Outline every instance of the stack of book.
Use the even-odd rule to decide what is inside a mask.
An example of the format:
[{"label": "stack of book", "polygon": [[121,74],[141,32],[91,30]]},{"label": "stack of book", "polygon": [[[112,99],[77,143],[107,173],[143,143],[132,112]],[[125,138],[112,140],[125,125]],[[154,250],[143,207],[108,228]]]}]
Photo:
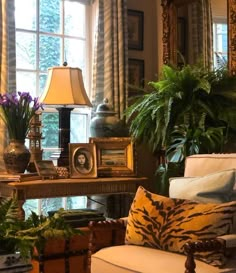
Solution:
[{"label": "stack of book", "polygon": [[37,180],[41,179],[37,172],[35,173],[24,173],[14,174],[10,174],[0,173],[0,182],[19,182],[30,181]]}]

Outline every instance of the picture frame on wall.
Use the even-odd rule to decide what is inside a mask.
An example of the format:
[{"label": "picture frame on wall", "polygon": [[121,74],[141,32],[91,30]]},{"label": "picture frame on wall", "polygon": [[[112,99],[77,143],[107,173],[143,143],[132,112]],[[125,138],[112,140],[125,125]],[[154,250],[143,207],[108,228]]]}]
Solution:
[{"label": "picture frame on wall", "polygon": [[143,39],[144,17],[144,12],[142,11],[128,9],[128,49],[133,50],[143,50]]},{"label": "picture frame on wall", "polygon": [[185,18],[181,17],[178,17],[177,24],[178,22],[177,33],[177,49],[183,56],[184,57],[186,53],[186,23]]},{"label": "picture frame on wall", "polygon": [[128,97],[133,97],[142,94],[145,82],[144,77],[144,68],[145,70],[144,64],[144,60],[138,59],[129,58],[128,63],[128,81],[129,85],[128,92]]},{"label": "picture frame on wall", "polygon": [[135,164],[134,157],[134,146],[132,141],[130,137],[91,137],[89,140],[90,143],[94,143],[96,146],[97,166],[98,176],[104,177],[135,176],[136,174]]},{"label": "picture frame on wall", "polygon": [[97,176],[97,170],[96,153],[96,149],[95,144],[91,143],[70,143],[69,145],[69,149],[70,171],[70,177],[73,178],[96,178]]}]

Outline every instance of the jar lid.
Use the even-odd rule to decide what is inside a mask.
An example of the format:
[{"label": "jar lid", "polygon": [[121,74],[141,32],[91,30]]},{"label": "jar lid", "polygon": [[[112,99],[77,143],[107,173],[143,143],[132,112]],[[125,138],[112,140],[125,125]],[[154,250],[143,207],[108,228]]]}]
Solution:
[{"label": "jar lid", "polygon": [[101,113],[104,114],[102,113],[107,114],[116,114],[116,112],[114,112],[112,108],[108,102],[108,100],[106,97],[103,101],[103,103],[102,103],[97,106],[96,113],[101,114]]}]

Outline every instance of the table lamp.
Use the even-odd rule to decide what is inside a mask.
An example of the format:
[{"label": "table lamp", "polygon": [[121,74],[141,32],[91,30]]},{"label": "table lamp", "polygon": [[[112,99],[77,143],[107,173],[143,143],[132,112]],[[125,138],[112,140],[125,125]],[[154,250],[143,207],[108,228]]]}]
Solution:
[{"label": "table lamp", "polygon": [[84,86],[81,69],[77,68],[67,67],[65,63],[63,66],[56,67],[52,67],[48,69],[48,76],[45,89],[40,99],[41,102],[49,107],[53,107],[57,109],[59,113],[59,147],[61,151],[56,165],[60,166],[69,167],[69,149],[68,145],[70,142],[70,113],[75,107],[84,106],[93,107],[86,93]]}]

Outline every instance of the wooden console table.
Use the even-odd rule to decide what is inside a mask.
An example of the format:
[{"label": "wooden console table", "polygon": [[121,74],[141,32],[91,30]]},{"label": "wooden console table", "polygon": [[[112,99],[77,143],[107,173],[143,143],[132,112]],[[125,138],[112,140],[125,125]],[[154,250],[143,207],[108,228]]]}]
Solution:
[{"label": "wooden console table", "polygon": [[0,182],[0,197],[15,197],[19,200],[19,205],[22,211],[22,217],[24,213],[22,206],[27,199],[53,198],[57,197],[80,196],[90,195],[109,194],[134,193],[139,185],[144,185],[147,181],[147,177],[103,177],[105,178],[75,179],[77,178],[69,179],[39,180],[23,182]]}]

